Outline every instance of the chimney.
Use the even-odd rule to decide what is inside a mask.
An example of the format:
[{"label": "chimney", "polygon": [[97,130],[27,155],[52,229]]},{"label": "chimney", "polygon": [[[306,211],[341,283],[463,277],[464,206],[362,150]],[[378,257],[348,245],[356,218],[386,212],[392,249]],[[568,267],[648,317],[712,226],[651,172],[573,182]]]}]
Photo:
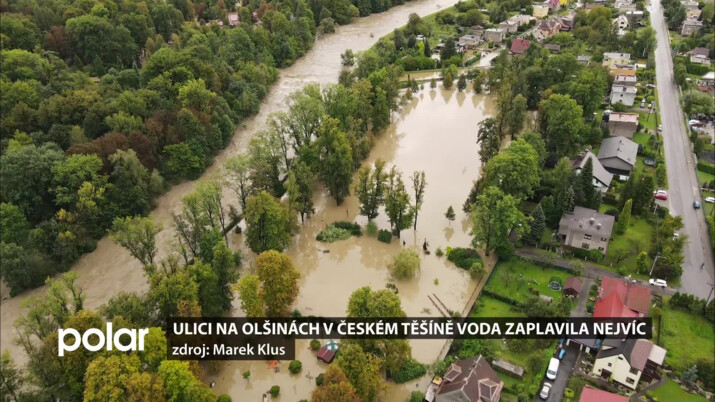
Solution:
[{"label": "chimney", "polygon": [[603,224],[599,223],[597,225],[597,229],[600,229],[602,225]]},{"label": "chimney", "polygon": [[589,222],[592,226],[594,224],[595,220],[594,216],[593,218],[592,216],[589,220]]}]

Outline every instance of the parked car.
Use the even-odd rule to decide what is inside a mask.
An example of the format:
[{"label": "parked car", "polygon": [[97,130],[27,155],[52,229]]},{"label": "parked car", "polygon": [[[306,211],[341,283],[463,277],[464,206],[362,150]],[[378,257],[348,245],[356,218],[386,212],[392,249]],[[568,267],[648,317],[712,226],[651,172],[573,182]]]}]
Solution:
[{"label": "parked car", "polygon": [[699,209],[700,207],[701,206],[699,201],[694,201],[693,204],[693,208],[695,209]]},{"label": "parked car", "polygon": [[657,129],[660,133],[661,132],[663,131],[663,127],[662,125],[658,125]]},{"label": "parked car", "polygon": [[541,399],[545,400],[548,399],[552,384],[545,382],[541,390],[539,395]]},{"label": "parked car", "polygon": [[667,283],[665,280],[659,279],[649,279],[649,283],[651,286],[655,286],[665,288],[667,287]]},{"label": "parked car", "polygon": [[715,197],[706,197],[705,200],[705,202],[711,203],[715,203]]},{"label": "parked car", "polygon": [[550,362],[547,369],[546,376],[547,378],[551,380],[555,380],[558,370],[560,361],[556,358],[551,358]]},{"label": "parked car", "polygon": [[667,200],[668,198],[668,194],[666,190],[658,190],[653,192],[653,196],[657,199],[663,200]]}]

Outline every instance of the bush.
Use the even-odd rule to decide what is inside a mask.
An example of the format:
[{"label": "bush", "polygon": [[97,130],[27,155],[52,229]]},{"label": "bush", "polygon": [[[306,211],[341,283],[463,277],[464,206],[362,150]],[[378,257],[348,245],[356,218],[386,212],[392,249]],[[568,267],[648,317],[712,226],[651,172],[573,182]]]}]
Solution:
[{"label": "bush", "polygon": [[232,400],[230,396],[226,394],[222,394],[217,398],[217,402],[232,402]]},{"label": "bush", "polygon": [[419,391],[412,391],[410,395],[409,402],[422,402],[425,398],[425,394]]},{"label": "bush", "polygon": [[344,221],[337,221],[339,222],[334,222],[332,225],[338,228],[343,229],[348,231],[354,236],[361,236],[362,234],[361,227],[357,223]]},{"label": "bush", "polygon": [[290,373],[295,374],[299,373],[301,371],[302,367],[302,362],[298,360],[293,360],[289,365],[289,369]]},{"label": "bush", "polygon": [[573,398],[574,396],[574,391],[572,389],[568,388],[567,387],[564,391],[564,396],[568,398]]},{"label": "bush", "polygon": [[379,241],[389,244],[391,242],[392,236],[391,232],[387,230],[379,230],[378,235],[377,237]]},{"label": "bush", "polygon": [[439,247],[438,247],[435,252],[436,256],[438,257],[442,257],[444,254],[443,250]]},{"label": "bush", "polygon": [[318,386],[322,386],[324,382],[324,373],[320,373],[316,378],[316,385]]},{"label": "bush", "polygon": [[378,228],[374,221],[370,221],[366,226],[366,234],[369,236],[376,236],[378,232]]},{"label": "bush", "polygon": [[276,385],[275,385],[270,388],[270,395],[274,398],[278,396],[280,392],[280,386]]},{"label": "bush", "polygon": [[713,174],[715,175],[715,165],[701,161],[697,163],[697,170],[699,170],[706,173]]},{"label": "bush", "polygon": [[426,367],[422,364],[413,359],[409,359],[401,368],[392,373],[392,378],[397,384],[402,383],[413,380],[422,376],[426,374]]},{"label": "bush", "polygon": [[476,263],[481,262],[481,258],[475,249],[469,248],[461,248],[457,248],[449,249],[447,255],[447,259],[452,262],[457,266],[463,269],[468,270]]},{"label": "bush", "polygon": [[310,346],[311,350],[316,351],[320,349],[321,348],[321,344],[319,340],[315,339],[313,339],[312,341],[311,339]]},{"label": "bush", "polygon": [[410,279],[414,277],[417,271],[419,271],[421,263],[419,255],[417,251],[413,249],[403,249],[394,257],[393,261],[388,267],[393,277],[397,279]]},{"label": "bush", "polygon": [[351,232],[345,229],[339,228],[333,225],[329,225],[315,237],[317,241],[330,243],[336,241],[349,239],[352,235]]}]

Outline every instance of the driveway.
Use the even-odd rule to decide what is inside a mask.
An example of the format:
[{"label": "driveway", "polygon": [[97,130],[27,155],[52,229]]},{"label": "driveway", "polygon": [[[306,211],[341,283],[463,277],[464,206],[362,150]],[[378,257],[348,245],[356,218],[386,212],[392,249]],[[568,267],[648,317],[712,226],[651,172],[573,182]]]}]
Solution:
[{"label": "driveway", "polygon": [[[700,200],[699,185],[695,171],[695,160],[686,130],[684,116],[680,106],[679,90],[673,79],[673,67],[669,36],[660,0],[653,0],[649,8],[651,23],[656,32],[657,45],[655,52],[658,95],[663,131],[669,190],[670,213],[683,219],[684,227],[681,232],[689,236],[684,251],[683,273],[679,290],[703,298],[707,298],[713,285],[714,267],[710,240],[704,215],[703,208],[697,210],[693,209],[693,201]],[[704,262],[704,268],[700,268]]]},{"label": "driveway", "polygon": [[581,292],[579,294],[578,298],[577,305],[571,312],[571,317],[586,317],[590,316],[586,310],[586,306],[589,296],[589,292],[592,285],[595,281],[590,277],[584,277],[583,280]]},{"label": "driveway", "polygon": [[548,382],[552,384],[552,387],[546,402],[560,402],[562,399],[570,377],[577,360],[579,351],[573,342],[570,346],[565,346],[566,352],[560,363],[557,374],[556,379],[552,381],[544,377],[544,381],[540,384],[539,389],[535,398],[534,402],[543,402],[544,400],[539,397],[538,392],[540,392],[544,382]]}]

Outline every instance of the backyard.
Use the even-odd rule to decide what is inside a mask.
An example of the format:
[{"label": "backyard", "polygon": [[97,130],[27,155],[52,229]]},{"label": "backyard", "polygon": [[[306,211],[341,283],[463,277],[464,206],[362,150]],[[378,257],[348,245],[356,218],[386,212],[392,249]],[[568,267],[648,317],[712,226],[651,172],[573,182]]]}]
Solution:
[{"label": "backyard", "polygon": [[[636,259],[638,254],[642,251],[648,251],[652,240],[652,235],[654,228],[646,219],[634,216],[632,216],[630,220],[628,228],[625,233],[621,235],[614,232],[611,239],[606,257],[600,262],[611,270],[618,271],[618,268],[623,267],[627,270],[627,274],[631,274],[635,277],[648,278],[647,275],[636,273]],[[606,209],[611,209],[609,205]]]},{"label": "backyard", "polygon": [[657,398],[658,401],[668,401],[691,402],[706,402],[707,400],[701,396],[689,393],[682,389],[678,384],[671,380],[669,380],[662,386],[657,388],[651,392],[652,396]]},{"label": "backyard", "polygon": [[[666,364],[671,367],[677,372],[686,369],[701,359],[707,359],[711,364],[715,364],[715,326],[705,318],[685,311],[669,308],[665,302],[662,312],[662,327],[660,337],[660,345],[667,349]],[[660,399],[664,401],[672,399]]]},{"label": "backyard", "polygon": [[548,287],[551,278],[555,277],[560,279],[562,286],[565,281],[571,275],[563,271],[551,268],[543,267],[522,259],[514,257],[507,261],[501,261],[496,265],[495,270],[485,288],[489,291],[508,297],[520,302],[525,301],[530,294],[530,288],[538,291],[539,295],[544,295],[554,299],[559,298],[562,294],[562,290],[554,290]]}]

